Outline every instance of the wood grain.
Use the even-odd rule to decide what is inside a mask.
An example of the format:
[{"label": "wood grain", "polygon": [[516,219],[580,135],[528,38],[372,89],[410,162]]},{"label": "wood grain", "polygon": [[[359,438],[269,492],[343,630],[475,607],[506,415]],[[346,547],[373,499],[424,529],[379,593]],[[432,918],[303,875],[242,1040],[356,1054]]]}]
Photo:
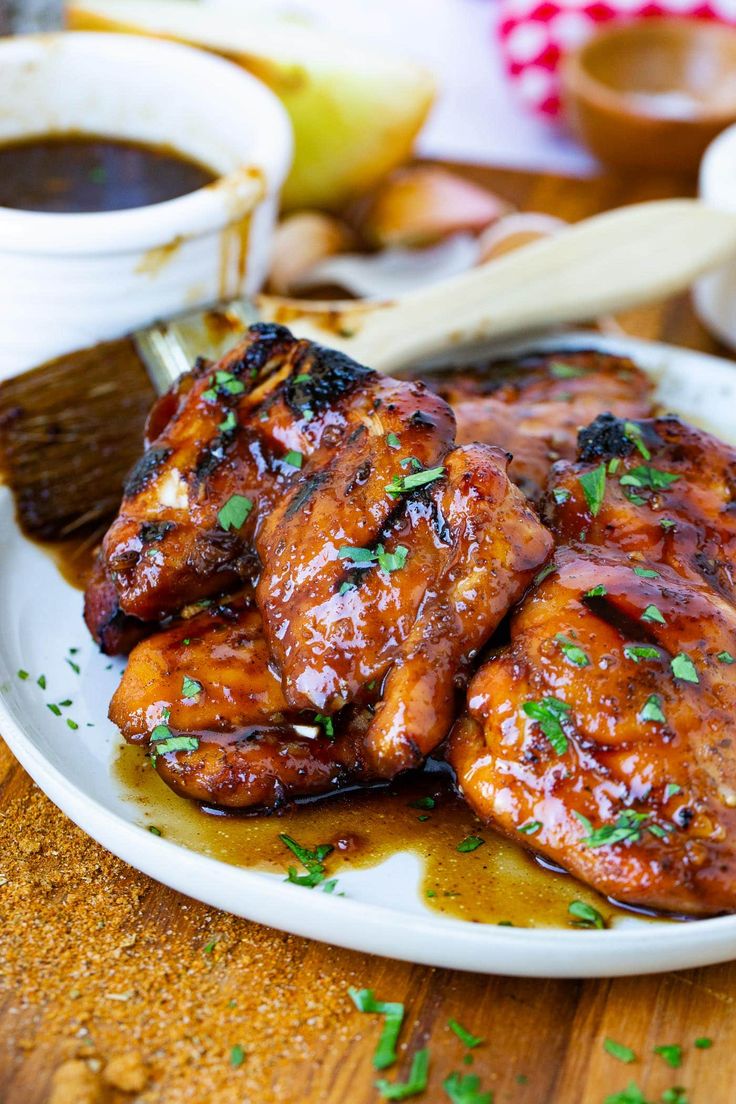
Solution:
[{"label": "wood grain", "polygon": [[[448,1100],[440,1083],[453,1070],[477,1073],[498,1104],[599,1104],[633,1080],[652,1103],[674,1085],[686,1086],[689,1104],[732,1104],[736,1097],[736,964],[650,977],[605,981],[520,980],[422,968],[327,947],[228,917],[168,890],[118,862],[75,829],[40,793],[0,744],[0,875],[11,869],[29,881],[27,900],[10,914],[3,902],[8,885],[0,887],[0,996],[0,1100],[5,1104],[40,1104],[63,1099],[50,1088],[58,1065],[78,1053],[93,1055],[93,1065],[134,1047],[148,1062],[148,1086],[137,1095],[112,1091],[107,1099],[172,1104],[179,1101],[300,1102],[304,1104],[373,1104],[378,1098],[371,1061],[378,1034],[377,1019],[355,1012],[346,996],[347,985],[368,986],[382,999],[406,1002],[407,1012],[398,1071],[388,1075],[403,1077],[418,1046],[431,1047],[431,1079],[428,1093],[414,1099],[431,1103]],[[621,203],[691,193],[691,181],[663,177],[604,176],[588,181],[468,168],[467,175],[490,185],[519,206],[575,220]],[[684,298],[631,312],[617,321],[627,332],[709,351],[723,352],[702,330]],[[134,979],[130,1000],[139,1002],[134,1027],[109,997],[122,968]],[[446,1026],[451,1016],[488,1041],[474,1051],[474,1066],[462,1066],[463,1048]],[[670,1042],[684,1045],[683,1068],[672,1071],[651,1049]],[[66,923],[47,932],[38,894],[58,901]],[[633,1048],[639,1060],[626,1066],[603,1051],[607,1035]],[[238,1070],[229,1065],[229,1048],[238,1041],[247,1053]],[[120,935],[123,958],[107,950],[110,926]],[[48,852],[58,838],[67,840],[71,858]],[[697,1050],[692,1044],[701,1035],[714,1038],[712,1050]],[[215,931],[219,940],[213,954],[202,950]]]}]

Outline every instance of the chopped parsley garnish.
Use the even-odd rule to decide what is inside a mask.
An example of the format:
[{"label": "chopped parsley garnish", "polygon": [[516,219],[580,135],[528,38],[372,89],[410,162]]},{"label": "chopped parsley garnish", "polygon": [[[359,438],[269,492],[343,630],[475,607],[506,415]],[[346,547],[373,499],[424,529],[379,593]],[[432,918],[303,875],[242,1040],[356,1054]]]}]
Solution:
[{"label": "chopped parsley garnish", "polygon": [[653,604],[648,604],[640,616],[642,621],[654,622],[665,625],[667,623],[661,611]]},{"label": "chopped parsley garnish", "polygon": [[484,1038],[475,1036],[454,1019],[448,1020],[448,1027],[461,1041],[467,1048],[472,1049],[480,1045],[485,1041]]},{"label": "chopped parsley garnish", "polygon": [[42,673],[37,680],[37,684],[40,688],[45,690],[47,686],[46,676]]},{"label": "chopped parsley garnish", "polygon": [[182,693],[184,698],[189,699],[194,698],[201,692],[203,688],[201,683],[187,675],[183,675]]},{"label": "chopped parsley garnish", "polygon": [[199,738],[191,735],[174,736],[167,724],[159,724],[153,730],[150,737],[150,741],[154,746],[151,750],[152,759],[153,763],[159,755],[181,751],[188,752],[197,750],[199,746]]},{"label": "chopped parsley garnish", "polygon": [[568,748],[568,742],[561,722],[568,717],[571,709],[570,705],[555,698],[547,697],[537,701],[523,702],[522,709],[527,716],[538,723],[553,749],[558,756],[565,754]]},{"label": "chopped parsley garnish", "polygon": [[632,569],[636,575],[643,578],[656,578],[661,574],[655,570],[636,566]]},{"label": "chopped parsley garnish", "polygon": [[600,510],[605,496],[606,482],[606,463],[601,463],[597,468],[578,477],[583,490],[588,507],[592,516],[596,517]]},{"label": "chopped parsley garnish", "polygon": [[78,675],[80,674],[80,667],[74,660],[67,658],[65,660],[72,670]]},{"label": "chopped parsley garnish", "polygon": [[461,853],[473,852],[480,847],[485,844],[485,840],[479,836],[470,835],[466,837],[457,845],[456,850]]},{"label": "chopped parsley garnish", "polygon": [[603,597],[607,595],[607,590],[604,584],[599,584],[588,590],[583,596],[588,598]]},{"label": "chopped parsley garnish", "polygon": [[380,1014],[384,1016],[384,1023],[379,1042],[373,1057],[373,1064],[375,1069],[386,1069],[396,1061],[396,1045],[403,1021],[404,1015],[404,1004],[399,1002],[387,1002],[375,1000],[373,990],[367,989],[357,990],[349,987],[348,993],[359,1012]]},{"label": "chopped parsley garnish", "polygon": [[667,783],[664,792],[664,800],[667,801],[672,797],[682,792],[682,787],[675,783]]},{"label": "chopped parsley garnish", "polygon": [[399,438],[396,433],[391,432],[386,437],[386,442],[389,447],[393,449],[399,449],[401,445]]},{"label": "chopped parsley garnish", "polygon": [[567,488],[555,488],[553,491],[553,498],[558,505],[563,503],[569,500],[571,493]]},{"label": "chopped parsley garnish", "polygon": [[436,805],[436,799],[430,796],[422,796],[411,802],[409,804],[411,808],[422,809],[434,809]]},{"label": "chopped parsley garnish", "polygon": [[335,733],[334,721],[332,717],[318,713],[314,718],[315,723],[321,726],[325,735],[330,739],[334,739]]},{"label": "chopped parsley garnish", "polygon": [[387,573],[402,569],[405,565],[408,554],[408,548],[402,545],[398,545],[393,553],[388,553],[384,551],[382,546],[378,545],[377,558],[380,568]]},{"label": "chopped parsley garnish", "polygon": [[286,834],[280,833],[279,837],[284,845],[292,852],[306,870],[307,874],[299,874],[295,867],[288,867],[287,882],[309,888],[313,888],[324,880],[325,876],[324,860],[334,849],[332,845],[326,844],[317,845],[313,851],[302,846]]},{"label": "chopped parsley garnish", "polygon": [[162,836],[162,832],[158,827],[154,825],[150,825],[148,828],[149,833],[155,836],[160,837]]},{"label": "chopped parsley garnish", "polygon": [[566,658],[577,667],[585,667],[589,665],[590,661],[584,650],[577,644],[562,633],[555,634],[554,640],[559,644]]},{"label": "chopped parsley garnish", "polygon": [[575,926],[580,927],[599,929],[603,929],[606,927],[604,919],[597,909],[585,902],[578,900],[573,900],[568,907],[568,913],[575,918]]},{"label": "chopped parsley garnish", "polygon": [[607,1037],[603,1043],[604,1050],[613,1057],[622,1062],[629,1064],[636,1061],[636,1054],[632,1049]]},{"label": "chopped parsley garnish", "polygon": [[66,722],[67,726],[72,730],[75,731],[79,729],[79,724],[72,719],[67,717]]},{"label": "chopped parsley garnish", "polygon": [[283,462],[296,469],[301,469],[303,464],[303,455],[301,452],[294,450],[290,450],[283,456]]},{"label": "chopped parsley garnish", "polygon": [[620,485],[655,491],[664,490],[680,479],[680,476],[645,465],[639,465],[620,477]]},{"label": "chopped parsley garnish", "polygon": [[694,1040],[694,1046],[698,1049],[709,1049],[713,1046],[713,1042],[712,1038],[708,1037],[700,1037]]},{"label": "chopped parsley garnish", "polygon": [[346,546],[342,546],[338,551],[338,559],[349,559],[353,564],[371,566],[376,564],[387,573],[402,569],[405,565],[408,554],[408,548],[402,545],[398,545],[393,553],[386,552],[383,545],[379,543],[375,552],[369,549]]},{"label": "chopped parsley garnish", "polygon": [[696,684],[699,684],[699,677],[695,666],[689,656],[683,653],[680,653],[672,659],[670,664],[673,675],[680,680]]},{"label": "chopped parsley garnish", "polygon": [[653,1047],[653,1052],[662,1058],[670,1068],[675,1069],[680,1068],[682,1061],[682,1047],[676,1043],[672,1045],[662,1045]]},{"label": "chopped parsley garnish", "polygon": [[21,680],[25,681],[30,677],[29,672],[23,669],[19,669],[17,672],[17,677]]},{"label": "chopped parsley garnish", "polygon": [[47,703],[47,707],[55,716],[60,717],[61,715],[61,710],[57,704],[51,703]]},{"label": "chopped parsley garnish", "polygon": [[637,424],[627,420],[624,424],[624,430],[625,434],[634,444],[637,449],[645,460],[651,460],[651,453],[644,443],[641,427]]},{"label": "chopped parsley garnish", "polygon": [[308,374],[303,373],[293,377],[292,383],[302,383],[309,382],[312,377]]},{"label": "chopped parsley garnish", "polygon": [[736,663],[736,659],[730,652],[726,651],[722,651],[718,653],[716,658],[722,663],[730,665]]},{"label": "chopped parsley garnish", "polygon": [[442,477],[445,472],[445,466],[437,466],[432,468],[417,471],[405,476],[394,476],[391,483],[384,488],[393,497],[413,490],[433,482]]},{"label": "chopped parsley garnish", "polygon": [[660,696],[653,694],[648,697],[638,716],[641,721],[649,721],[653,722],[666,723],[666,717],[662,709]]},{"label": "chopped parsley garnish", "polygon": [[614,457],[608,461],[607,470],[608,474],[614,475],[620,466],[621,461],[619,457]]},{"label": "chopped parsley garnish", "polygon": [[408,1079],[404,1082],[390,1082],[384,1079],[380,1079],[375,1082],[376,1087],[383,1098],[387,1100],[403,1100],[421,1093],[425,1091],[428,1083],[429,1053],[427,1047],[417,1051],[413,1057]]},{"label": "chopped parsley garnish", "polygon": [[252,500],[240,494],[233,494],[218,512],[218,521],[223,530],[238,529],[245,523],[253,508]]},{"label": "chopped parsley garnish", "polygon": [[686,1091],[683,1086],[674,1086],[663,1091],[661,1098],[662,1104],[689,1104]]},{"label": "chopped parsley garnish", "polygon": [[594,829],[589,819],[575,810],[574,814],[586,830],[587,834],[581,838],[581,843],[590,848],[595,848],[626,841],[636,842],[641,839],[641,824],[648,819],[648,814],[637,812],[631,809],[625,809],[617,818],[613,824],[606,824]]},{"label": "chopped parsley garnish", "polygon": [[676,526],[676,521],[672,519],[668,518],[661,518],[659,521],[660,527],[666,531],[670,530]]},{"label": "chopped parsley garnish", "polygon": [[221,432],[226,433],[234,431],[237,427],[238,423],[235,413],[231,409],[227,414],[224,420],[218,424],[218,428]]},{"label": "chopped parsley garnish", "polygon": [[236,1044],[232,1046],[230,1053],[230,1063],[231,1067],[236,1068],[242,1064],[245,1058],[245,1051],[241,1044]]},{"label": "chopped parsley garnish", "polygon": [[648,645],[638,645],[626,644],[623,649],[625,657],[631,659],[635,662],[642,660],[660,659],[660,652],[658,648]]},{"label": "chopped parsley garnish", "polygon": [[517,831],[526,835],[533,835],[543,827],[542,822],[535,820],[533,820],[517,827]]},{"label": "chopped parsley garnish", "polygon": [[474,1074],[464,1075],[453,1071],[443,1083],[443,1087],[452,1104],[493,1104],[493,1096],[491,1092],[483,1092],[480,1088],[480,1078]]},{"label": "chopped parsley garnish", "polygon": [[570,365],[560,361],[551,361],[548,368],[551,375],[557,379],[566,379],[579,378],[585,375],[584,371],[576,366]]},{"label": "chopped parsley garnish", "polygon": [[355,584],[346,581],[341,584],[338,591],[338,595],[342,596],[352,590],[357,589]]},{"label": "chopped parsley garnish", "polygon": [[556,570],[556,563],[551,562],[541,569],[533,579],[533,585],[538,585]]}]

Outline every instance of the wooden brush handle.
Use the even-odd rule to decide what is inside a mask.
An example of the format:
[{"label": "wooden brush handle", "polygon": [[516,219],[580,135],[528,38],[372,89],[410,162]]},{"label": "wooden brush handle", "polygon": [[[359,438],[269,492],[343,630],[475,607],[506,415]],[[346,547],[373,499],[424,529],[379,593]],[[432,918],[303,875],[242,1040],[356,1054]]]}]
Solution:
[{"label": "wooden brush handle", "polygon": [[685,290],[699,275],[736,254],[736,215],[710,209],[696,200],[676,199],[631,205],[581,222],[555,236],[525,246],[491,263],[381,306],[368,304],[330,314],[327,304],[280,306],[277,300],[261,297],[257,305],[269,317],[279,317],[300,334],[342,349],[357,360],[383,371],[394,371],[421,358],[490,340],[509,337],[562,324],[588,321]]}]

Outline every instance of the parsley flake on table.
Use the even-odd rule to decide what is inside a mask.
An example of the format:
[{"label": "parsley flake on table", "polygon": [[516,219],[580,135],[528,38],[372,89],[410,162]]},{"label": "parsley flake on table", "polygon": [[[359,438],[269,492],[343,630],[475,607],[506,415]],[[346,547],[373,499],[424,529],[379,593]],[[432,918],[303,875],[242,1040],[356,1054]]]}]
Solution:
[{"label": "parsley flake on table", "polygon": [[694,1046],[698,1049],[710,1049],[713,1045],[713,1039],[709,1037],[700,1037],[694,1040]]},{"label": "parsley flake on table", "polygon": [[485,844],[485,840],[481,837],[473,835],[469,835],[462,840],[456,847],[456,850],[461,853],[467,853],[475,851],[480,847]]},{"label": "parsley flake on table", "polygon": [[575,926],[580,927],[600,929],[605,929],[606,925],[603,917],[600,912],[588,903],[578,900],[573,900],[568,907],[568,912],[576,921]]},{"label": "parsley flake on table", "polygon": [[358,1011],[365,1013],[376,1013],[384,1016],[384,1023],[379,1042],[373,1057],[373,1064],[375,1069],[386,1069],[396,1061],[396,1047],[404,1016],[404,1004],[399,1002],[387,1002],[376,1000],[373,991],[369,989],[357,990],[351,987],[348,991],[349,995]]},{"label": "parsley flake on table", "polygon": [[452,1104],[493,1104],[493,1094],[489,1091],[481,1091],[480,1078],[474,1074],[464,1074],[453,1072],[443,1081],[443,1087]]},{"label": "parsley flake on table", "polygon": [[202,685],[198,680],[194,679],[187,675],[183,675],[182,694],[185,699],[191,699],[196,697],[203,689]]},{"label": "parsley flake on table", "polygon": [[325,880],[324,860],[334,849],[333,845],[325,844],[317,845],[314,851],[304,847],[287,834],[280,833],[279,837],[282,842],[295,856],[306,870],[307,874],[299,874],[295,867],[289,867],[286,880],[291,883],[309,888],[313,888]]},{"label": "parsley flake on table", "polygon": [[638,719],[642,721],[649,721],[653,722],[666,723],[666,717],[662,709],[661,700],[658,695],[654,694],[648,697],[644,705],[638,715]]},{"label": "parsley flake on table", "polygon": [[565,754],[568,748],[568,743],[561,721],[567,718],[571,710],[571,705],[552,697],[547,697],[537,701],[531,701],[523,703],[522,708],[525,714],[531,719],[538,723],[547,739],[558,756]]},{"label": "parsley flake on table", "polygon": [[484,1038],[475,1036],[465,1028],[455,1019],[450,1019],[447,1026],[461,1041],[468,1049],[473,1049],[485,1042]]},{"label": "parsley flake on table", "polygon": [[606,465],[602,462],[597,468],[578,477],[589,509],[592,516],[596,517],[600,511],[605,496],[606,482]]},{"label": "parsley flake on table", "polygon": [[390,1082],[384,1079],[377,1080],[375,1084],[381,1096],[386,1100],[403,1100],[421,1093],[426,1090],[428,1082],[429,1058],[429,1052],[426,1047],[417,1051],[413,1057],[408,1079],[404,1082]]},{"label": "parsley flake on table", "polygon": [[622,486],[630,486],[636,488],[657,491],[664,490],[679,480],[680,476],[646,465],[639,465],[621,476],[619,481]]},{"label": "parsley flake on table", "polygon": [[675,1069],[680,1068],[682,1061],[682,1046],[675,1044],[670,1045],[662,1045],[653,1047],[653,1053],[661,1057],[671,1069]]},{"label": "parsley flake on table", "polygon": [[625,809],[617,818],[613,824],[606,824],[594,829],[589,819],[575,810],[574,814],[586,831],[587,835],[583,836],[579,842],[590,848],[596,848],[620,842],[629,841],[635,842],[641,839],[641,826],[648,818],[648,814],[637,812],[631,809]]},{"label": "parsley flake on table", "polygon": [[648,604],[641,615],[641,621],[654,622],[664,625],[667,623],[661,611],[653,604]]},{"label": "parsley flake on table", "polygon": [[661,1098],[662,1104],[689,1104],[686,1090],[681,1086],[674,1086],[663,1091]]},{"label": "parsley flake on table", "polygon": [[416,471],[404,476],[394,476],[391,483],[384,488],[393,497],[409,492],[433,482],[442,477],[445,472],[445,466],[437,466],[432,468]]},{"label": "parsley flake on table", "polygon": [[555,634],[554,639],[560,646],[563,653],[568,660],[576,666],[581,668],[589,665],[590,661],[584,650],[572,640],[562,633]]},{"label": "parsley flake on table", "polygon": [[233,494],[222,507],[217,515],[219,524],[225,531],[241,528],[253,509],[253,503],[251,499],[239,494]]},{"label": "parsley flake on table", "polygon": [[627,1064],[633,1063],[636,1059],[636,1053],[630,1048],[617,1042],[610,1038],[606,1037],[603,1043],[604,1050],[610,1055],[618,1060]]},{"label": "parsley flake on table", "polygon": [[651,1104],[646,1099],[642,1092],[634,1082],[631,1082],[627,1088],[619,1092],[610,1095],[605,1098],[604,1104]]},{"label": "parsley flake on table", "polygon": [[290,450],[283,456],[283,462],[296,469],[301,469],[303,464],[303,455],[301,452],[294,450]]},{"label": "parsley flake on table", "polygon": [[230,1065],[234,1068],[240,1067],[245,1059],[245,1051],[241,1044],[236,1044],[232,1046],[230,1053]]},{"label": "parsley flake on table", "polygon": [[682,681],[699,684],[699,677],[696,668],[689,656],[684,653],[680,653],[672,659],[670,664],[673,675]]}]

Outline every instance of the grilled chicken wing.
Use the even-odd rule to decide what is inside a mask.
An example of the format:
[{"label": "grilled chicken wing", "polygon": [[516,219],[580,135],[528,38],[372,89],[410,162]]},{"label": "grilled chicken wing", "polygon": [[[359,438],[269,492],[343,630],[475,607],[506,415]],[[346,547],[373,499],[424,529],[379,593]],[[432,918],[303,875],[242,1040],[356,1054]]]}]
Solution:
[{"label": "grilled chicken wing", "polygon": [[146,639],[134,649],[110,707],[110,717],[130,743],[147,746],[160,776],[180,795],[220,806],[273,808],[288,799],[332,790],[366,778],[362,756],[362,738],[369,715],[366,710],[345,711],[338,725],[315,723],[313,713],[299,714],[287,707],[279,681],[272,672],[260,616],[250,595],[210,608]]},{"label": "grilled chicken wing", "polygon": [[480,364],[438,372],[425,376],[427,384],[444,397],[453,408],[457,421],[457,440],[459,444],[479,441],[502,447],[513,455],[509,475],[534,502],[541,498],[551,466],[559,458],[575,458],[577,430],[587,425],[601,412],[608,411],[624,419],[646,418],[651,411],[652,382],[630,359],[590,350],[535,354],[507,361]]},{"label": "grilled chicken wing", "polygon": [[736,451],[672,417],[634,424],[603,417],[581,435],[581,462],[558,464],[551,481],[548,513],[564,547],[557,550],[554,569],[526,599],[511,621],[511,645],[501,649],[478,671],[468,690],[468,713],[453,730],[448,754],[466,798],[478,814],[621,902],[700,915],[736,909],[736,763],[730,733],[736,702],[736,610],[733,583],[736,555],[733,502]]},{"label": "grilled chicken wing", "polygon": [[464,683],[470,663],[551,550],[551,538],[506,475],[507,455],[484,444],[447,451],[447,435],[438,432],[435,415],[397,403],[378,408],[370,421],[313,481],[307,465],[302,479],[273,510],[258,535],[257,548],[264,567],[256,589],[266,634],[283,679],[285,696],[291,707],[332,714],[351,703],[361,703],[380,685],[380,700],[364,740],[369,768],[384,778],[417,764],[444,738],[454,717],[456,692]]}]

